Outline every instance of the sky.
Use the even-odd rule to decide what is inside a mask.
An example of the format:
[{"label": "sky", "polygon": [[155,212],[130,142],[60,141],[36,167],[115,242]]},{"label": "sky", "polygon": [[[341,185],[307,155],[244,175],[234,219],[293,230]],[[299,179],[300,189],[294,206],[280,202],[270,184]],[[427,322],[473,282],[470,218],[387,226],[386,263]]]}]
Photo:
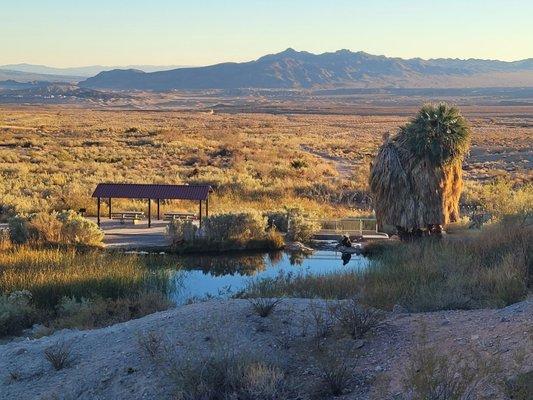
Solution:
[{"label": "sky", "polygon": [[345,49],[405,58],[417,57],[486,58],[510,61],[533,57],[533,1],[528,0],[255,0],[17,0],[0,0],[0,64],[23,63],[44,64],[49,66],[118,65],[148,64],[155,65],[206,65],[228,61],[247,61],[291,47],[316,53]]}]

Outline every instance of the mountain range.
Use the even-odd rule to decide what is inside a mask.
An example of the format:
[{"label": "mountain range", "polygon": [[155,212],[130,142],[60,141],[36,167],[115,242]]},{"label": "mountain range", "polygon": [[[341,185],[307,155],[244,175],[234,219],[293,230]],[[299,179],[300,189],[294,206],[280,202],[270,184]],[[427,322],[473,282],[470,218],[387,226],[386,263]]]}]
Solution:
[{"label": "mountain range", "polygon": [[178,89],[226,89],[249,88],[305,89],[320,88],[397,87],[404,88],[429,87],[533,87],[533,58],[510,62],[495,60],[469,59],[430,59],[426,60],[419,58],[406,59],[372,55],[361,51],[355,52],[344,50],[320,54],[298,51],[290,48],[282,52],[264,56],[254,61],[239,63],[231,62],[202,67],[178,68],[164,71],[146,72],[136,69],[118,69],[100,72],[95,76],[79,82],[79,86],[97,89],[164,91]]},{"label": "mountain range", "polygon": [[44,65],[29,64],[25,63],[21,63],[19,64],[14,64],[0,65],[0,70],[5,71],[13,71],[22,72],[30,74],[36,74],[57,75],[66,77],[85,78],[91,77],[103,71],[107,71],[120,68],[125,69],[135,69],[147,72],[161,71],[179,68],[183,66],[171,65],[162,66],[154,65],[133,65],[118,67],[120,66],[110,66],[96,65],[76,67],[52,67]]}]

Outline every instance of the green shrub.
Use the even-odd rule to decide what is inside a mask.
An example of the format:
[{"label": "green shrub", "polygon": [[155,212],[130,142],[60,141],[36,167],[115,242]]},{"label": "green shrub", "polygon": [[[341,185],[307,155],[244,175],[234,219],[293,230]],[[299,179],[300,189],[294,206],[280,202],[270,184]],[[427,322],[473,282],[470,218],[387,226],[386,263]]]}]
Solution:
[{"label": "green shrub", "polygon": [[28,225],[31,239],[32,239],[40,243],[61,243],[62,237],[63,223],[58,218],[58,214],[55,212],[49,213],[45,212],[41,212],[31,216],[28,222]]},{"label": "green shrub", "polygon": [[97,224],[90,220],[71,210],[61,212],[58,216],[59,221],[63,222],[62,233],[62,238],[65,243],[72,244],[79,244],[91,246],[97,246],[101,245],[104,237],[103,231],[99,228]]},{"label": "green shrub", "polygon": [[515,188],[510,180],[499,179],[494,182],[487,184],[469,183],[465,188],[463,202],[472,207],[476,207],[487,213],[494,218],[498,219],[506,215],[530,213],[533,212],[533,184],[528,184],[518,188]]},{"label": "green shrub", "polygon": [[201,230],[190,222],[177,221],[169,225],[168,232],[173,241],[175,250],[180,252],[207,251],[222,251],[242,249],[254,250],[263,249],[281,249],[284,245],[284,240],[281,234],[273,228],[267,228],[267,218],[257,212],[236,213],[220,214],[204,218]]},{"label": "green shrub", "polygon": [[307,218],[301,214],[295,213],[296,214],[291,214],[287,236],[289,240],[293,241],[308,242],[312,239],[313,235],[320,230],[320,226],[318,222],[312,219]]},{"label": "green shrub", "polygon": [[274,228],[280,232],[287,232],[288,230],[289,212],[286,210],[282,210],[278,211],[269,211],[263,214],[267,218],[268,226]]},{"label": "green shrub", "polygon": [[220,214],[204,218],[202,230],[203,237],[209,241],[231,241],[244,243],[250,240],[264,238],[267,225],[267,219],[257,212],[244,212],[240,213],[234,213]]},{"label": "green shrub", "polygon": [[8,295],[0,295],[0,337],[10,335],[16,335],[26,328],[31,327],[36,317],[36,309],[31,304],[32,294],[26,290],[21,291],[16,291]]},{"label": "green shrub", "polygon": [[69,244],[92,246],[101,246],[104,236],[103,231],[93,222],[73,211],[70,210],[59,213],[54,212],[50,213],[43,212],[31,214],[27,216],[19,215],[14,217],[9,220],[10,235],[12,242],[19,244],[30,242],[36,243]]},{"label": "green shrub", "polygon": [[198,227],[190,221],[174,220],[169,223],[167,232],[171,237],[174,243],[181,242],[191,242],[195,240],[197,236],[198,231]]},{"label": "green shrub", "polygon": [[11,217],[8,221],[10,238],[13,243],[19,244],[26,243],[30,239],[30,235],[29,224],[28,219],[20,215],[16,215],[18,216]]}]

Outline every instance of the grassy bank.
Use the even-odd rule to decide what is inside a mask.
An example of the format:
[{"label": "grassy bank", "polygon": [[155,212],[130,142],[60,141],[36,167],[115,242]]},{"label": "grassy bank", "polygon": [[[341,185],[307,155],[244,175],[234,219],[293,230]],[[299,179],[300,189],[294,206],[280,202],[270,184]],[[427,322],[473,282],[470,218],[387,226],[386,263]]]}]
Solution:
[{"label": "grassy bank", "polygon": [[[61,320],[61,326],[91,327],[104,325],[141,316],[167,306],[166,297],[171,288],[168,277],[162,269],[150,268],[149,261],[138,256],[104,252],[97,250],[81,250],[74,248],[33,248],[26,246],[16,246],[0,253],[0,307],[3,312],[0,321],[0,334],[13,334],[35,323],[43,323],[51,326]],[[85,320],[80,320],[80,315],[85,316]]]},{"label": "grassy bank", "polygon": [[425,311],[447,309],[466,309],[486,307],[500,307],[522,300],[527,293],[532,274],[533,248],[530,239],[533,233],[531,222],[523,218],[515,217],[487,227],[482,232],[470,232],[440,240],[422,240],[411,243],[396,243],[383,247],[380,252],[371,259],[369,268],[359,272],[353,271],[322,276],[299,275],[295,276],[280,275],[276,278],[257,281],[251,284],[246,292],[246,296],[271,297],[296,297],[341,299],[357,296],[364,303],[378,308],[391,309],[395,304],[399,304],[411,311]]}]

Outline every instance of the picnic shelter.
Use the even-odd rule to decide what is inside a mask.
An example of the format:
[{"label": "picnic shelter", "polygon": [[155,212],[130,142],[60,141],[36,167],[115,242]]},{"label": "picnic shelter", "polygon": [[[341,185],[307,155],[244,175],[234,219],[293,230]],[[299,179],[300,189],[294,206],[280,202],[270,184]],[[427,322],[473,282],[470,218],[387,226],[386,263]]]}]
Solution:
[{"label": "picnic shelter", "polygon": [[[100,227],[101,219],[101,205],[102,199],[107,199],[108,203],[108,218],[134,219],[141,218],[145,215],[143,211],[123,211],[113,212],[112,207],[112,198],[133,199],[144,199],[147,201],[148,215],[148,227],[151,227],[152,208],[152,200],[156,200],[157,212],[157,219],[161,220],[160,207],[161,200],[172,200],[174,199],[196,201],[198,202],[198,214],[197,218],[201,226],[203,211],[203,206],[205,203],[205,216],[209,216],[209,194],[213,192],[211,186],[207,185],[185,185],[163,184],[142,184],[120,183],[99,183],[91,196],[97,199],[97,222]],[[185,217],[197,217],[193,215],[181,213],[165,213],[165,219],[171,219]]]}]

